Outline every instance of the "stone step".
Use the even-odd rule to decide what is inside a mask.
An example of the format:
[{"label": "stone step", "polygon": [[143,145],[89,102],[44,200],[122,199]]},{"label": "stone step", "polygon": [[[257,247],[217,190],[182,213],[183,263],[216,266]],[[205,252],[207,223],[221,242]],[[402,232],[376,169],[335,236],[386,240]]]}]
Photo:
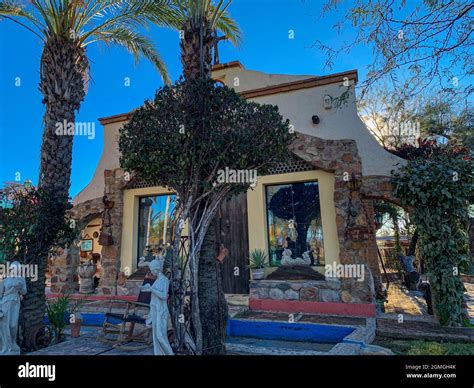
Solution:
[{"label": "stone step", "polygon": [[226,347],[228,354],[243,355],[299,355],[303,356],[316,355],[326,355],[334,346],[334,344],[319,344],[273,340],[265,340],[240,337],[231,337],[226,339]]},{"label": "stone step", "polygon": [[248,308],[249,300],[249,295],[247,294],[225,294],[225,297],[228,304],[234,306],[247,306]]},{"label": "stone step", "polygon": [[396,315],[383,314],[383,318],[378,316],[377,321],[376,335],[381,337],[399,339],[442,341],[474,343],[474,328],[460,327],[459,328],[442,326],[429,317],[431,319],[416,319],[406,316],[402,322],[399,322]]}]

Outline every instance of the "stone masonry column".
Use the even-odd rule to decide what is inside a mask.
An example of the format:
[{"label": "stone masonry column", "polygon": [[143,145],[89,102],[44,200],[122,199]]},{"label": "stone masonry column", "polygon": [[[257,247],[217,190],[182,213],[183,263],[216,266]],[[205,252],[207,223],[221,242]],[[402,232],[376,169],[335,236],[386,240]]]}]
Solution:
[{"label": "stone masonry column", "polygon": [[368,220],[367,220],[370,227],[369,233],[370,233],[369,239],[367,241],[367,248],[366,256],[368,264],[374,278],[375,289],[377,293],[381,292],[381,275],[376,237],[375,212],[374,205],[374,201],[372,200],[363,199],[363,204]]},{"label": "stone masonry column", "polygon": [[57,294],[69,292],[74,293],[79,289],[77,270],[79,263],[79,251],[77,247],[72,247],[64,249],[63,253],[57,256],[53,257],[52,261],[53,263],[51,269],[51,292]]},{"label": "stone masonry column", "polygon": [[113,241],[112,245],[102,247],[101,256],[101,276],[98,289],[100,294],[107,295],[116,295],[117,280],[121,265],[120,258],[123,212],[123,190],[127,182],[125,173],[121,168],[113,170],[104,170],[105,188],[105,194],[109,200],[114,202],[112,209],[110,209],[111,232]]}]

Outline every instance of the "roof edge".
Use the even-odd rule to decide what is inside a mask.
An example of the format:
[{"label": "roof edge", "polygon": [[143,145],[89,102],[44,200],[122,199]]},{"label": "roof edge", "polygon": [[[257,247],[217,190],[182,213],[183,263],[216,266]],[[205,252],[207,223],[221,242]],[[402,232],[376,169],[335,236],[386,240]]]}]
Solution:
[{"label": "roof edge", "polygon": [[342,83],[348,80],[353,80],[356,84],[358,81],[358,74],[357,70],[351,70],[347,71],[324,76],[318,76],[300,80],[274,85],[264,87],[256,89],[247,90],[240,93],[243,98],[252,98],[274,94],[309,88],[327,85],[337,83]]},{"label": "roof edge", "polygon": [[122,122],[128,120],[132,112],[128,112],[128,113],[117,114],[112,116],[102,117],[104,118],[99,118],[98,121],[103,125],[111,124],[113,123]]},{"label": "roof edge", "polygon": [[[342,83],[347,80],[353,80],[356,84],[358,81],[358,73],[356,69],[324,76],[318,76],[300,80],[248,90],[240,92],[240,95],[244,98],[252,98],[275,94],[310,88],[337,83]],[[101,118],[97,120],[103,125],[126,121],[129,119],[132,112],[129,112]],[[243,68],[242,64],[238,61],[234,61],[223,64],[214,65],[213,70],[215,70],[237,66]]]},{"label": "roof edge", "polygon": [[231,61],[226,63],[222,63],[216,64],[212,66],[212,71],[216,71],[221,70],[227,68],[238,67],[241,69],[245,69],[241,62],[237,60],[233,61]]}]

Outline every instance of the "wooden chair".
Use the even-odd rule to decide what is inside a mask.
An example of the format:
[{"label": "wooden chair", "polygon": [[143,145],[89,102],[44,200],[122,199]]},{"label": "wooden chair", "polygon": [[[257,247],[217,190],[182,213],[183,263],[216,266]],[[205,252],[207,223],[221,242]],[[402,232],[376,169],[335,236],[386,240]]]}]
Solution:
[{"label": "wooden chair", "polygon": [[[114,343],[114,347],[126,350],[139,350],[151,346],[153,342],[151,328],[146,327],[146,318],[150,310],[151,292],[140,292],[137,301],[133,302],[111,298],[109,308],[105,316],[102,330],[98,337],[98,341]],[[155,279],[144,279],[143,285],[154,283]],[[129,343],[136,343],[141,344],[134,346]]]}]

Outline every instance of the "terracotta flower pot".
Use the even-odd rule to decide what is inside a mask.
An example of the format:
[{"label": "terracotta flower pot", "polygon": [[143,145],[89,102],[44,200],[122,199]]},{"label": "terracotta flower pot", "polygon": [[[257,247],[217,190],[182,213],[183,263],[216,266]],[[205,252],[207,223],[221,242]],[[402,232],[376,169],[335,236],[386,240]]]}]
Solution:
[{"label": "terracotta flower pot", "polygon": [[80,331],[82,324],[82,319],[78,318],[77,318],[74,323],[71,323],[71,337],[76,338],[80,337]]}]

